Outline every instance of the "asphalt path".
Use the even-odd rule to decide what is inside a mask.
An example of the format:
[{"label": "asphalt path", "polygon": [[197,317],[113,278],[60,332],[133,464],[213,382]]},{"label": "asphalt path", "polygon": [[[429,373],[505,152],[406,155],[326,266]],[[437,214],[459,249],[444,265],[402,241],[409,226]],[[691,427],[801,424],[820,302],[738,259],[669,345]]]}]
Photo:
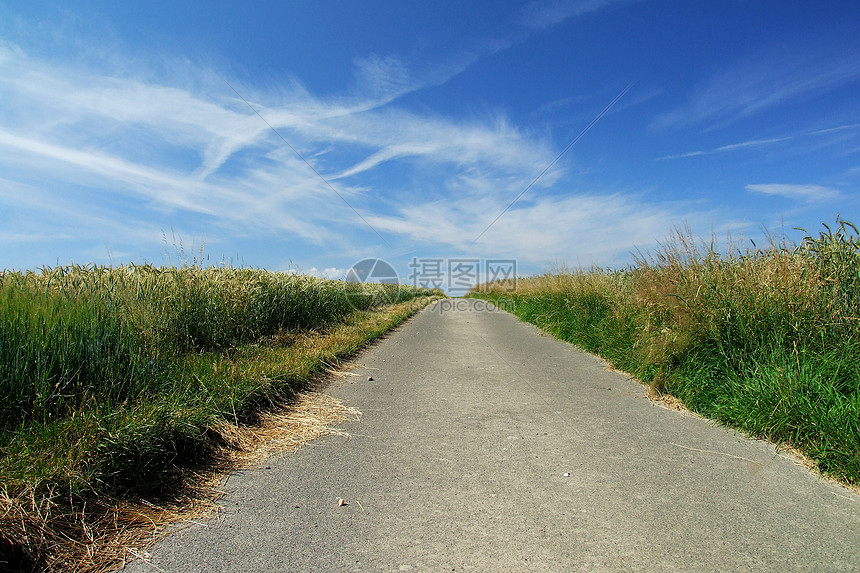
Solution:
[{"label": "asphalt path", "polygon": [[341,426],[351,437],[331,436],[315,440],[297,453],[278,457],[229,477],[221,512],[199,525],[188,524],[156,545],[149,562],[136,561],[126,566],[130,572],[301,571],[540,571],[860,571],[860,496],[818,477],[766,442],[750,439],[700,418],[651,403],[641,384],[607,368],[604,362],[478,301],[448,299],[430,307],[357,358],[356,376],[335,382],[325,391],[362,412],[361,419]]}]

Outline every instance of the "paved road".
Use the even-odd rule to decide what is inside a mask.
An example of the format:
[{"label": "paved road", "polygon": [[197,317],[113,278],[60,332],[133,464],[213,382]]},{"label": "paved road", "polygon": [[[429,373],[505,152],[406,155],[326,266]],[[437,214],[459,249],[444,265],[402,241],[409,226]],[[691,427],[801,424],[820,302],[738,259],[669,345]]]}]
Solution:
[{"label": "paved road", "polygon": [[[426,310],[359,358],[361,376],[333,384],[328,392],[363,412],[361,421],[344,424],[352,439],[333,436],[316,440],[295,455],[274,458],[264,466],[231,476],[222,514],[208,521],[208,527],[191,526],[170,536],[153,550],[152,564],[167,572],[262,571],[565,571],[860,571],[860,497],[811,474],[764,442],[746,439],[702,419],[650,404],[640,384],[606,368],[602,361],[544,335],[506,313],[480,311],[481,302],[448,300]],[[126,569],[133,572],[154,572],[153,566],[136,561]]]}]

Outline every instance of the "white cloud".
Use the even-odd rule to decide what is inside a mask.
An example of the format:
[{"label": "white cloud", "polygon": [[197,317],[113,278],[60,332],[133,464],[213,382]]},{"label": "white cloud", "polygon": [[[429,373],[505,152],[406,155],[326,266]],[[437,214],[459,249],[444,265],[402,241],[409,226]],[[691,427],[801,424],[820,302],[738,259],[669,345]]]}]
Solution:
[{"label": "white cloud", "polygon": [[[308,248],[334,257],[335,265],[350,264],[341,258],[371,256],[379,241],[357,216],[211,71],[186,65],[179,78],[118,75],[92,69],[72,70],[31,58],[18,49],[6,49],[0,57],[0,75],[16,79],[0,86],[0,96],[16,112],[0,114],[0,166],[7,180],[0,180],[0,211],[14,207],[22,216],[3,235],[19,244],[59,236],[85,243],[79,253],[104,249],[133,258],[129,253],[162,252],[162,231],[181,228],[180,236],[206,236],[208,245],[230,244],[226,238],[277,243],[292,250],[286,254],[305,261]],[[624,260],[633,244],[648,245],[678,222],[698,220],[690,204],[654,203],[627,193],[574,193],[560,197],[554,187],[566,174],[565,162],[554,167],[474,245],[473,240],[559,153],[546,137],[513,126],[502,114],[476,119],[456,119],[411,112],[390,103],[399,96],[424,85],[400,59],[375,57],[356,61],[357,85],[368,85],[369,95],[318,98],[296,83],[267,92],[236,84],[237,89],[271,125],[305,157],[398,250],[415,247],[513,257],[540,266],[575,256],[574,264]],[[335,278],[344,275],[341,267],[313,268],[308,273]],[[432,75],[428,81],[444,81],[445,74]],[[374,177],[384,168],[386,177]]]},{"label": "white cloud", "polygon": [[577,265],[628,263],[631,250],[635,245],[646,247],[653,245],[655,238],[665,236],[673,226],[688,223],[698,232],[709,233],[713,214],[703,211],[688,203],[654,202],[634,194],[610,193],[585,193],[566,196],[546,196],[539,194],[509,210],[490,227],[476,244],[474,240],[506,205],[499,198],[476,201],[471,197],[407,206],[391,217],[374,216],[370,223],[386,232],[408,235],[418,245],[444,245],[448,251],[484,256],[516,256],[522,264],[545,267],[561,260]]},{"label": "white cloud", "polygon": [[[110,181],[121,184],[123,188],[139,192],[165,205],[196,211],[208,212],[208,207],[201,202],[193,201],[195,182],[180,174],[173,174],[156,170],[107,154],[80,150],[53,144],[0,131],[0,148],[6,148],[7,157],[16,157],[21,161],[29,162],[35,167],[43,164],[43,159],[74,167]],[[185,190],[184,194],[173,193],[174,187]]]},{"label": "white cloud", "polygon": [[426,143],[424,144],[405,144],[389,146],[373,154],[339,174],[330,177],[332,180],[350,177],[367,171],[385,162],[402,157],[410,156],[429,155],[438,150],[432,143]]},{"label": "white cloud", "polygon": [[374,54],[368,57],[356,58],[353,63],[355,70],[356,81],[355,92],[363,99],[376,99],[387,102],[414,90],[420,83],[413,77],[411,72],[400,58],[392,55],[382,56]]},{"label": "white cloud", "polygon": [[536,1],[525,6],[522,11],[522,23],[530,28],[541,29],[550,27],[570,18],[597,11],[613,4],[623,3],[628,0],[553,0],[549,1]]},{"label": "white cloud", "polygon": [[[836,126],[817,129],[783,136],[764,139],[756,139],[730,144],[707,150],[698,150],[663,156],[655,159],[659,161],[711,155],[758,148],[791,141],[803,141],[801,148],[806,154],[816,147],[833,146],[844,146],[846,142],[850,141],[856,138],[860,132],[860,124],[846,124]],[[811,144],[809,140],[815,140]]]},{"label": "white cloud", "polygon": [[331,267],[322,269],[318,269],[317,267],[312,267],[304,271],[300,269],[290,272],[294,272],[297,274],[309,275],[310,276],[335,280],[343,280],[348,270],[344,268]]},{"label": "white cloud", "polygon": [[[160,221],[162,229],[192,217],[210,233],[287,235],[314,243],[352,247],[354,230],[364,225],[300,159],[210,71],[185,65],[181,78],[162,77],[153,82],[144,71],[137,77],[89,69],[73,69],[32,58],[14,46],[1,49],[0,75],[11,80],[0,85],[0,95],[6,108],[0,119],[0,166],[8,180],[0,185],[39,188],[46,203],[59,203],[71,192],[77,193],[78,207],[67,216],[82,217],[109,196],[125,202],[124,210],[113,213],[120,227],[136,228],[141,220]],[[471,173],[482,172],[484,187],[503,191],[532,175],[536,165],[549,163],[553,152],[546,142],[514,128],[502,116],[487,120],[461,121],[412,113],[379,102],[420,85],[396,58],[368,58],[357,63],[360,81],[380,87],[364,101],[356,96],[327,99],[316,98],[296,83],[268,94],[237,86],[265,119],[322,172],[332,180],[366,173],[392,161],[408,177],[425,177],[441,194]],[[353,186],[338,180],[337,191],[366,215],[382,206],[370,202],[367,186]],[[376,192],[396,203],[412,201],[415,196],[400,196],[397,182]],[[0,208],[13,202],[9,193],[0,193]],[[18,232],[16,238],[43,236],[38,232]],[[119,231],[112,239],[131,238],[133,233]]]},{"label": "white cloud", "polygon": [[657,116],[652,126],[657,129],[684,127],[708,123],[711,127],[736,123],[747,117],[786,103],[816,96],[860,80],[860,59],[849,57],[859,46],[844,46],[838,51],[825,52],[811,47],[779,45],[762,51],[715,74],[694,88],[689,103],[679,108]]},{"label": "white cloud", "polygon": [[792,136],[755,140],[751,140],[738,143],[725,145],[709,150],[701,150],[669,155],[658,158],[658,160],[666,160],[684,158],[717,154],[760,147],[791,140]]},{"label": "white cloud", "polygon": [[780,196],[792,199],[805,201],[810,203],[834,200],[840,196],[840,191],[836,189],[819,185],[811,184],[750,184],[745,187],[749,192],[759,193],[774,196]]}]

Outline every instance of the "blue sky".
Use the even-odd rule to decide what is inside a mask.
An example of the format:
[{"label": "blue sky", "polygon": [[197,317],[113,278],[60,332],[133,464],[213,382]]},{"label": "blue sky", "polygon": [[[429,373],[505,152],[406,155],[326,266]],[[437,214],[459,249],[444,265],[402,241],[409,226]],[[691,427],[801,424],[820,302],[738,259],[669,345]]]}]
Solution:
[{"label": "blue sky", "polygon": [[[210,261],[338,277],[363,257],[383,257],[405,276],[413,258],[517,259],[521,275],[559,266],[624,266],[635,249],[652,249],[678,225],[704,237],[732,233],[759,241],[764,229],[817,228],[837,216],[860,223],[860,5],[855,2],[610,0],[462,1],[286,1],[0,2],[0,265],[18,270],[66,263],[177,263],[180,242],[189,259],[203,248]],[[620,93],[622,97],[529,189],[530,185]]]}]

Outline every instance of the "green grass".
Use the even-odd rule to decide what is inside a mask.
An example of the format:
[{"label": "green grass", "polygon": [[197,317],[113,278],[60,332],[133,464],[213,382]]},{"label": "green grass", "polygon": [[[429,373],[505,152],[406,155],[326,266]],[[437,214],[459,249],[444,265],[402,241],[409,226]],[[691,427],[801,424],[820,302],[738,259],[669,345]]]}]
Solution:
[{"label": "green grass", "polygon": [[[0,274],[0,433],[67,418],[89,402],[110,408],[148,393],[170,395],[175,384],[183,384],[186,357],[199,353],[224,351],[286,331],[316,329],[338,322],[355,310],[372,309],[384,285],[352,285],[304,276],[247,269],[186,267],[162,269],[146,265],[114,268],[67,267],[27,273],[5,272]],[[425,293],[400,288],[394,303]]]},{"label": "green grass", "polygon": [[827,227],[795,246],[783,241],[767,248],[719,253],[713,243],[702,243],[681,232],[652,256],[640,256],[635,265],[621,271],[560,271],[525,279],[483,285],[470,295],[496,301],[512,301],[515,314],[578,346],[607,358],[615,367],[632,373],[657,390],[674,395],[695,411],[752,435],[796,447],[814,461],[822,472],[851,484],[860,485],[860,237],[855,226],[840,220],[835,228]]},{"label": "green grass", "polygon": [[58,539],[68,536],[80,543],[87,534],[86,508],[101,498],[170,498],[195,468],[204,467],[216,453],[223,424],[253,424],[259,413],[299,391],[328,365],[352,353],[440,295],[438,291],[382,285],[354,284],[254,269],[132,266],[109,268],[89,266],[0,273],[0,547],[0,562],[8,552],[23,551],[29,559],[42,563],[59,562]]}]

